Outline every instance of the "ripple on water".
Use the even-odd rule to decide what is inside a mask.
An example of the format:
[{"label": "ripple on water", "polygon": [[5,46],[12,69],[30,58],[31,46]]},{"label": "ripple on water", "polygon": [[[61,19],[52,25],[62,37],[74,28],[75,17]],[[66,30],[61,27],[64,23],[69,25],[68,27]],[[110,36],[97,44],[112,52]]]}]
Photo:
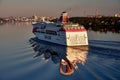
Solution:
[{"label": "ripple on water", "polygon": [[[58,64],[54,64],[50,58],[48,61],[46,61],[42,58],[45,56],[36,57],[38,58],[32,58],[35,56],[36,52],[33,51],[32,45],[28,42],[29,40],[29,38],[34,37],[30,35],[33,33],[30,33],[32,29],[31,25],[28,27],[24,26],[13,26],[13,24],[10,28],[9,25],[6,29],[4,25],[3,29],[4,27],[4,31],[0,32],[0,37],[2,38],[0,44],[0,67],[0,80],[118,80],[120,79],[119,75],[120,75],[120,52],[120,42],[118,41],[112,41],[94,40],[90,40],[89,43],[90,44],[88,53],[87,57],[87,61],[85,65],[77,64],[78,66],[78,68],[72,75],[68,76],[61,75],[59,72],[59,62]],[[13,32],[13,28],[15,28],[14,30]],[[9,32],[9,33],[6,32],[10,31]],[[19,29],[19,33],[18,31]],[[10,37],[11,35],[11,39]]]},{"label": "ripple on water", "polygon": [[102,78],[100,80],[116,80],[120,78],[118,75],[120,74],[120,67],[119,69],[120,63],[119,64],[120,58],[120,53],[119,55],[120,50],[111,48],[112,47],[106,47],[108,48],[101,46],[96,46],[94,45],[89,47],[90,48],[88,60],[87,64],[87,68],[91,70],[90,71],[92,70],[92,73],[93,71],[98,79],[99,80],[98,75],[100,77]]},{"label": "ripple on water", "polygon": [[94,40],[90,40],[89,43],[90,45],[94,45],[95,46],[107,48],[120,50],[120,42],[118,41],[104,41]]}]

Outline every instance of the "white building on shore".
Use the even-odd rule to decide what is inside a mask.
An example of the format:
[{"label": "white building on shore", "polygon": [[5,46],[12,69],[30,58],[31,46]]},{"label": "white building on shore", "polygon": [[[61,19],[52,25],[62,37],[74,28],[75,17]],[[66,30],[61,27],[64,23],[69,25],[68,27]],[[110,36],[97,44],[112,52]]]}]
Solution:
[{"label": "white building on shore", "polygon": [[120,17],[120,13],[116,13],[115,16],[116,17]]}]

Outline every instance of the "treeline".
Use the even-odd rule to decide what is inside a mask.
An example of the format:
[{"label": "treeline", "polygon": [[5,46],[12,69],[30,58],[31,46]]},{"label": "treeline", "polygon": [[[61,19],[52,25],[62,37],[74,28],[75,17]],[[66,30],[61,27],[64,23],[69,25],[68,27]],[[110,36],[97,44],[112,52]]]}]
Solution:
[{"label": "treeline", "polygon": [[120,33],[120,18],[116,17],[72,17],[71,19],[70,17],[70,21],[74,23],[78,23],[84,25],[86,29],[91,29],[95,31],[101,31],[99,30],[106,31],[111,31],[115,32]]},{"label": "treeline", "polygon": [[2,18],[0,18],[0,25],[6,23],[7,21]]}]

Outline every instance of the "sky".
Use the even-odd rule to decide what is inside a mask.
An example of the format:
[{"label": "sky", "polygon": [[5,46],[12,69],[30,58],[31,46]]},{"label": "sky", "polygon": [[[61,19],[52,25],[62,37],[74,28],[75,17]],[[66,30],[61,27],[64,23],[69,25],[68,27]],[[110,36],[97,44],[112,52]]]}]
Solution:
[{"label": "sky", "polygon": [[112,16],[116,13],[120,13],[120,0],[0,0],[0,17],[6,17],[11,16],[15,17],[20,16],[25,16],[29,17],[35,14],[35,15],[40,16],[47,16],[56,17],[60,16],[61,12],[65,11],[66,10],[69,14],[69,16],[82,16],[91,15],[95,15],[96,10],[97,12],[97,14],[108,16]]}]

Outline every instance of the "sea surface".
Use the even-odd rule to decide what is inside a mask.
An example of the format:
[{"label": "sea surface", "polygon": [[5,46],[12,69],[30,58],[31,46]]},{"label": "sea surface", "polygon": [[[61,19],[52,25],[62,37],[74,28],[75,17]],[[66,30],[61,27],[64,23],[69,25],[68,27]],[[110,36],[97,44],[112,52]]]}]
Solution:
[{"label": "sea surface", "polygon": [[[14,24],[8,24],[0,25],[0,80],[120,80],[120,33],[106,32],[107,33],[97,31],[97,32],[90,30],[88,32],[89,42],[89,46],[79,47],[67,47],[43,41],[38,40],[34,35],[32,32],[32,25],[28,23],[18,23]],[[60,65],[64,63],[67,58],[70,61],[73,68],[74,73],[73,71],[71,74],[64,74],[60,72]],[[65,66],[63,70],[67,70]]]}]

